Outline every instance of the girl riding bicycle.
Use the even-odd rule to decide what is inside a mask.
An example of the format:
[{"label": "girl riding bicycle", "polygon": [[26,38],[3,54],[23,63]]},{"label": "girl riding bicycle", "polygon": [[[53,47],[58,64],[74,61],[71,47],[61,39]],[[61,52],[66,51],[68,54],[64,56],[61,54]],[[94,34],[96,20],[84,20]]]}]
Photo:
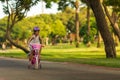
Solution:
[{"label": "girl riding bicycle", "polygon": [[[31,46],[32,44],[40,44],[42,46],[42,41],[39,35],[39,31],[40,31],[39,27],[36,26],[36,27],[33,28],[33,35],[30,37],[30,39],[28,40],[28,45],[30,49],[30,53],[28,54],[28,57],[30,62],[33,56],[33,54],[34,53]],[[41,53],[41,50],[42,48],[41,47],[39,53]],[[39,61],[41,61],[39,60]],[[40,59],[40,58],[39,58]]]}]

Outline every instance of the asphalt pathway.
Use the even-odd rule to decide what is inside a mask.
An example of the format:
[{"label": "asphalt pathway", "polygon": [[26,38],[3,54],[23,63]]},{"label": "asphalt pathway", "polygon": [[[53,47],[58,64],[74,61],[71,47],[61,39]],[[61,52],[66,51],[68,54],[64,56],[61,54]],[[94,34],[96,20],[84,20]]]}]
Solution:
[{"label": "asphalt pathway", "polygon": [[42,61],[42,69],[36,70],[31,69],[27,69],[27,67],[28,61],[23,59],[17,59],[7,58],[1,57],[0,60],[0,80],[120,80],[120,69],[118,68],[111,68],[103,67],[93,66],[81,64],[64,63],[54,62],[50,62]]}]

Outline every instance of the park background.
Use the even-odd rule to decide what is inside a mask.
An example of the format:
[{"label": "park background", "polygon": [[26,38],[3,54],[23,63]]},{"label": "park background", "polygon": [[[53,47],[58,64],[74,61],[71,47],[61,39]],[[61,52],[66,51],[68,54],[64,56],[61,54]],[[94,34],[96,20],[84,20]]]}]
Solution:
[{"label": "park background", "polygon": [[[46,7],[51,7],[52,4],[54,8],[58,4],[59,11],[53,14],[53,13],[50,14],[44,13],[44,11],[39,14],[32,16],[24,17],[26,16],[21,16],[21,14],[17,14],[18,18],[18,20],[20,16],[20,20],[16,23],[14,23],[11,20],[9,26],[13,23],[12,29],[11,28],[9,36],[10,35],[11,39],[10,40],[8,35],[7,37],[6,35],[8,22],[9,17],[15,17],[16,12],[16,8],[14,8],[16,6],[12,6],[13,8],[11,8],[10,15],[6,11],[7,9],[4,0],[3,1],[3,2],[5,6],[3,6],[4,10],[3,10],[7,15],[1,19],[0,20],[0,48],[1,46],[0,56],[12,57],[17,58],[27,58],[27,57],[23,49],[21,49],[23,50],[17,49],[22,47],[27,48],[27,40],[32,34],[32,30],[34,26],[39,26],[41,30],[40,32],[40,36],[41,36],[43,41],[46,46],[43,49],[41,56],[42,60],[54,61],[67,62],[80,63],[97,65],[115,67],[120,67],[120,56],[119,51],[120,53],[119,44],[120,33],[119,26],[119,7],[120,1],[115,1],[105,0],[104,2],[101,0],[101,2],[99,1],[92,1],[90,2],[86,0],[85,2],[81,0],[82,1],[76,0],[67,1],[61,0],[62,1],[53,0],[49,1],[45,0],[44,3],[46,3]],[[99,11],[98,13],[100,13],[99,8],[95,7],[96,5],[94,4],[99,3],[101,6],[100,10],[102,9],[105,15],[94,16],[96,11],[95,10]],[[101,21],[100,19],[101,24],[99,24],[98,17],[100,16]],[[107,22],[104,24],[108,23],[104,26],[102,21]],[[106,27],[105,30],[100,26]],[[11,4],[16,2],[14,2],[10,1]],[[109,47],[114,47],[110,49],[108,49],[108,48]],[[41,9],[42,12],[42,10],[41,5],[39,9]],[[28,11],[29,11],[31,7],[29,7]],[[106,50],[107,46],[108,51],[106,51]],[[37,3],[33,5],[34,7]],[[25,3],[29,5],[29,4],[25,2]],[[15,47],[17,44],[17,48]],[[101,32],[102,36],[100,34]],[[54,1],[54,6],[53,4]],[[105,31],[106,33],[103,32]]]}]

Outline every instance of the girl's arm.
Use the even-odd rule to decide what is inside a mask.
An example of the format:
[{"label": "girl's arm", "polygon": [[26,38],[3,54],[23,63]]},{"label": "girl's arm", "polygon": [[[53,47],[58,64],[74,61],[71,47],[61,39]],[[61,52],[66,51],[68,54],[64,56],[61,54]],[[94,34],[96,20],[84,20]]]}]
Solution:
[{"label": "girl's arm", "polygon": [[39,37],[40,43],[42,46],[43,47],[44,47],[41,37]]},{"label": "girl's arm", "polygon": [[40,42],[40,44],[42,44],[42,40],[40,36],[39,38]]},{"label": "girl's arm", "polygon": [[34,36],[33,36],[29,38],[27,42],[29,44],[32,40],[33,38],[34,40]]}]

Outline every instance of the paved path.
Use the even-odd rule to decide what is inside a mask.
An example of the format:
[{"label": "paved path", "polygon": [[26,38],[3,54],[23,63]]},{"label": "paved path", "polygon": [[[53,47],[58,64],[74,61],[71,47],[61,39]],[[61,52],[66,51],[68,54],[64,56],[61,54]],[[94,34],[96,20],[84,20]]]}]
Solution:
[{"label": "paved path", "polygon": [[102,67],[92,66],[80,64],[61,63],[53,62],[42,62],[42,64],[43,68],[41,70],[37,70],[27,69],[27,60],[16,59],[6,58],[0,58],[0,80],[120,80],[120,69],[115,69]]}]

